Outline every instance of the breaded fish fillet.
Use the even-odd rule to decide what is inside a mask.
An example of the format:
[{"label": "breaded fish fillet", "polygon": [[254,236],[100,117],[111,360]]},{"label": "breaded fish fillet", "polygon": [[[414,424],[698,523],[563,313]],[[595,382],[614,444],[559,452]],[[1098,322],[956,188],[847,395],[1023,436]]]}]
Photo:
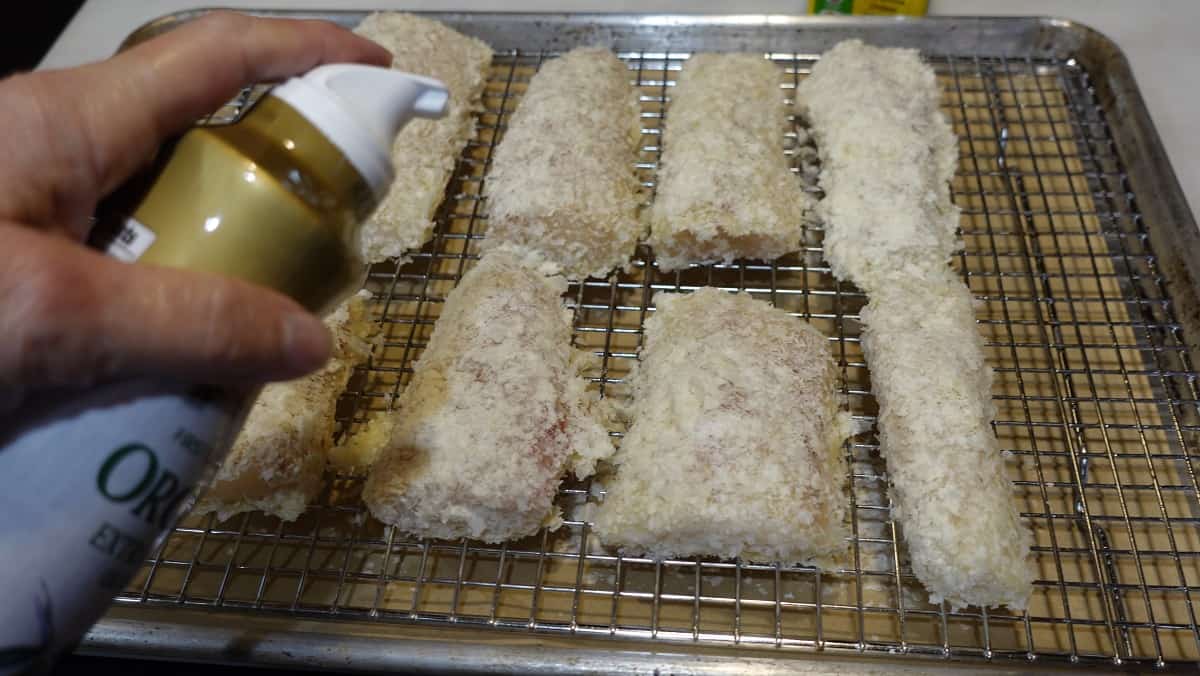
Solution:
[{"label": "breaded fish fillet", "polygon": [[982,337],[976,326],[972,297],[966,287],[948,270],[940,277],[898,279],[874,292],[861,316],[865,326],[861,341],[870,367],[872,390],[878,402],[881,452],[886,459],[896,517],[901,525],[914,570],[935,603],[945,600],[955,609],[964,605],[1026,607],[1035,575],[1028,557],[1033,538],[1021,520],[1002,454],[990,425],[995,413],[991,397],[992,372],[985,362]]},{"label": "breaded fish fillet", "polygon": [[651,230],[650,239],[659,269],[669,271],[695,263],[722,261],[727,263],[736,258],[770,260],[799,249],[802,232],[801,224],[810,201],[797,178],[791,173],[782,145],[787,123],[778,68],[758,54],[695,54],[685,63],[667,111],[656,197],[650,211]]},{"label": "breaded fish fillet", "polygon": [[614,451],[604,424],[607,405],[585,390],[587,383],[579,374],[588,354],[571,347],[571,314],[559,298],[568,286],[562,277],[546,277],[527,256],[502,248],[486,254],[448,296],[429,343],[414,368],[413,376],[388,420],[392,423],[389,442],[372,467],[362,495],[373,516],[412,535],[449,539],[467,537],[493,543],[527,535],[546,525],[555,527],[561,522],[554,501],[562,477],[570,470],[579,478],[592,474],[596,463]]},{"label": "breaded fish fillet", "polygon": [[355,32],[380,44],[393,54],[393,68],[442,80],[449,93],[446,114],[438,120],[416,119],[410,120],[394,141],[392,155],[396,178],[384,200],[363,226],[360,235],[360,256],[367,263],[403,256],[406,251],[420,246],[429,239],[433,225],[432,220],[462,150],[474,132],[473,112],[478,111],[492,57],[492,49],[480,40],[465,36],[439,22],[404,13],[376,13],[368,16],[355,28]]},{"label": "breaded fish fillet", "polygon": [[848,434],[848,418],[839,412],[836,397],[836,366],[824,335],[808,324],[745,294],[734,295],[709,286],[690,294],[656,294],[657,311],[645,323],[645,343],[633,381],[632,424],[616,457],[616,475],[606,483],[607,494],[596,512],[595,529],[604,544],[657,557],[688,556],[742,557],[760,561],[827,562],[846,550],[849,533],[845,491],[847,467],[842,445]]},{"label": "breaded fish fillet", "polygon": [[952,253],[962,247],[957,237],[959,210],[951,203],[948,184],[955,172],[958,155],[957,139],[938,107],[941,91],[932,69],[923,63],[915,50],[875,48],[848,39],[824,54],[799,86],[796,99],[798,110],[807,117],[818,146],[821,162],[820,185],[825,195],[815,209],[825,224],[824,255],[838,278],[851,280],[869,293],[890,276],[901,272],[916,275],[935,274],[946,267]]},{"label": "breaded fish fillet", "polygon": [[242,512],[260,510],[288,521],[296,519],[321,490],[327,452],[331,448],[334,423],[334,407],[355,365],[368,356],[369,344],[361,338],[371,330],[366,305],[369,294],[363,291],[345,301],[324,320],[334,336],[334,350],[331,359],[323,369],[300,379],[267,385],[251,409],[244,427],[208,489],[193,510],[199,513],[216,512],[221,520]]},{"label": "breaded fish fillet", "polygon": [[637,217],[639,184],[634,173],[640,129],[640,109],[627,66],[605,48],[580,48],[545,63],[531,81],[495,153],[485,189],[488,200],[488,226],[484,250],[506,243],[534,250],[569,278],[604,277],[614,268],[623,266],[632,254],[643,231]]},{"label": "breaded fish fillet", "polygon": [[862,314],[863,344],[880,413],[878,424],[882,454],[886,457],[893,499],[915,573],[936,602],[947,601],[954,609],[965,605],[1025,607],[1032,590],[1031,534],[1019,515],[992,428],[991,369],[987,366],[969,290],[950,272],[949,257],[957,247],[958,210],[950,201],[948,183],[956,169],[957,139],[937,108],[941,94],[934,73],[913,50],[879,49],[854,40],[841,43],[825,54],[798,89],[797,104],[808,113],[821,158],[821,184],[826,196],[817,208],[825,224],[825,252],[834,274],[865,289],[870,301]]}]

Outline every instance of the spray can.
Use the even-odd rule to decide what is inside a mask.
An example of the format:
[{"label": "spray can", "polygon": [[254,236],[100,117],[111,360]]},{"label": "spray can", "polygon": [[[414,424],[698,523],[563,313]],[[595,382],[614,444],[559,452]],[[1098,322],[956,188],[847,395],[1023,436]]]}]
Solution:
[{"label": "spray can", "polygon": [[[114,226],[92,240],[117,259],[226,274],[281,291],[318,314],[330,307],[362,280],[362,266],[355,253],[357,225],[373,211],[393,180],[390,153],[393,137],[412,116],[439,117],[449,96],[440,82],[383,68],[338,64],[323,66],[272,89],[234,125],[193,128],[179,139]],[[210,477],[230,447],[253,394],[195,384],[140,380],[95,388],[67,401],[41,404],[0,426],[0,599],[0,675],[46,671],[58,654],[73,647],[135,573],[149,551],[189,506],[196,485]]]}]

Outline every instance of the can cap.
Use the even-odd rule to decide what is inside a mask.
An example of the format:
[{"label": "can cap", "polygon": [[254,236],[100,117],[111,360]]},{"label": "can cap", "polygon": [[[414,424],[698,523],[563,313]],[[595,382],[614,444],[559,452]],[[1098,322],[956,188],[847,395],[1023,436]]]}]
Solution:
[{"label": "can cap", "polygon": [[330,140],[349,160],[366,181],[378,199],[383,199],[394,177],[390,151],[395,136],[412,117],[437,118],[444,114],[449,94],[441,81],[386,68],[353,64],[331,64],[318,67],[301,76],[292,78],[272,90],[270,94],[293,108]]}]

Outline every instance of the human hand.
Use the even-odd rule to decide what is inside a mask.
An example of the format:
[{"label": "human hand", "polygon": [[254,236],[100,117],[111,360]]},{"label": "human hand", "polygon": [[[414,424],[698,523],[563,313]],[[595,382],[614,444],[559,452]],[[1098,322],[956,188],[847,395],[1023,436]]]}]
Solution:
[{"label": "human hand", "polygon": [[44,389],[87,386],[99,381],[149,375],[212,384],[242,384],[297,377],[320,366],[329,357],[330,337],[320,321],[280,293],[216,275],[121,263],[81,245],[97,203],[152,159],[158,146],[253,82],[286,78],[327,62],[391,63],[388,51],[326,22],[263,19],[224,12],[211,14],[98,63],[72,69],[17,75],[0,83],[0,280],[0,413],[15,408],[28,394]]}]

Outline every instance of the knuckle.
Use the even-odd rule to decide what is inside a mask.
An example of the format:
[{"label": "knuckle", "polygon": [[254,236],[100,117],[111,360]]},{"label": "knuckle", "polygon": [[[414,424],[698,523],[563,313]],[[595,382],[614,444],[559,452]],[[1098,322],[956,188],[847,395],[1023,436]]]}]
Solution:
[{"label": "knuckle", "polygon": [[84,274],[66,266],[49,264],[26,268],[24,276],[16,285],[6,312],[11,313],[9,322],[17,339],[11,342],[9,358],[15,376],[19,381],[32,387],[88,384],[112,370],[112,364],[103,348],[106,344],[86,331],[86,316],[96,310],[92,288]]},{"label": "knuckle", "polygon": [[219,283],[209,289],[204,300],[201,322],[203,338],[200,344],[200,352],[205,360],[234,371],[242,371],[252,367],[262,360],[271,358],[279,332],[275,329],[274,314],[260,303],[256,303],[235,283]]},{"label": "knuckle", "polygon": [[204,360],[210,362],[227,361],[236,357],[240,350],[237,338],[237,304],[231,301],[231,292],[227,285],[219,284],[207,288],[200,300],[195,318],[198,322],[197,329],[197,354]]},{"label": "knuckle", "polygon": [[251,21],[251,18],[243,14],[226,10],[219,10],[207,14],[197,20],[197,25],[221,35],[227,36],[235,36],[247,27],[247,23]]},{"label": "knuckle", "polygon": [[77,269],[48,261],[47,265],[33,266],[26,269],[25,277],[18,292],[26,305],[26,312],[39,316],[57,317],[67,313],[78,311],[88,306],[90,285],[86,277]]}]

